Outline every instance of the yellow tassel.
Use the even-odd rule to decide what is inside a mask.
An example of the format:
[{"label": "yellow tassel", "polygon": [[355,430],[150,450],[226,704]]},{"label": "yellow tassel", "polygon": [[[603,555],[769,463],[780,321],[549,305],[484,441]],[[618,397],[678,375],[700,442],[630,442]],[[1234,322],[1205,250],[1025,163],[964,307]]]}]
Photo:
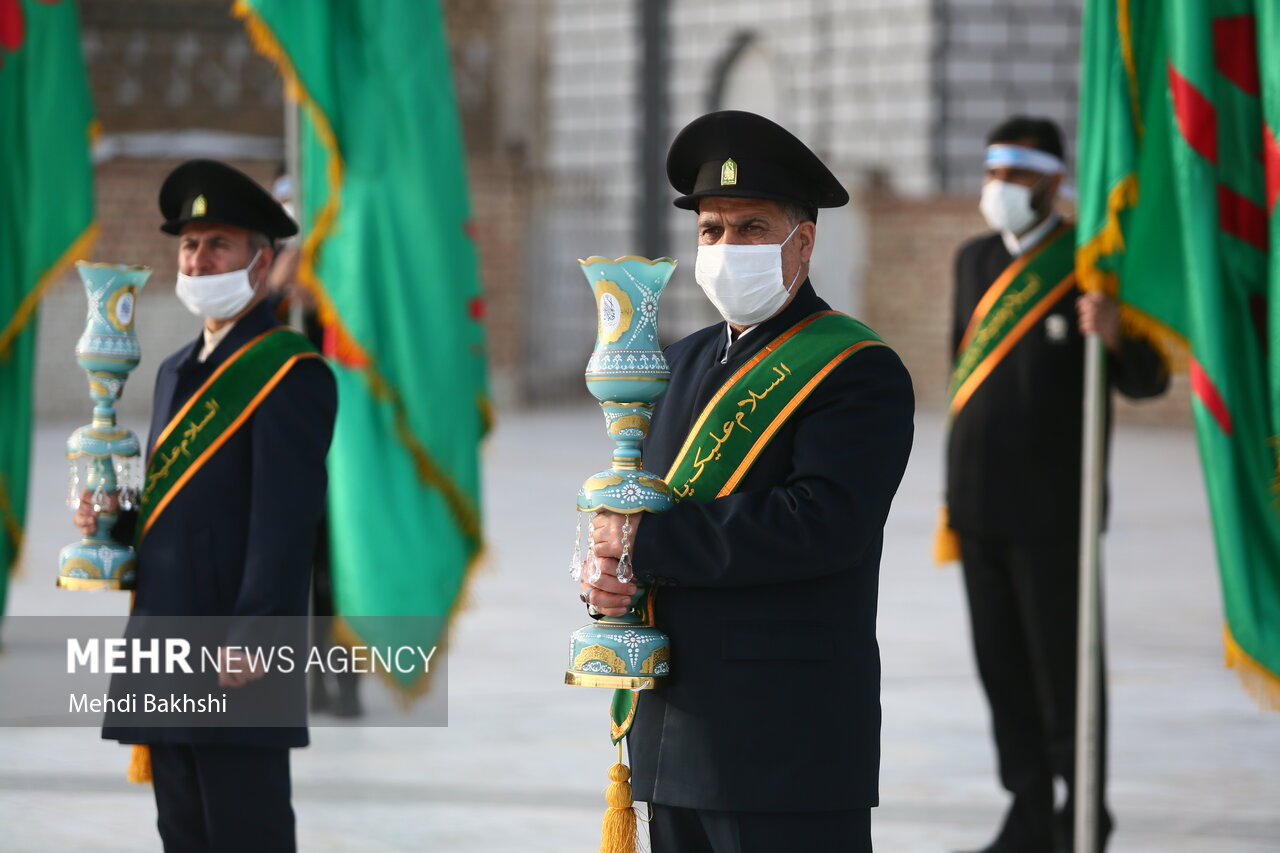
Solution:
[{"label": "yellow tassel", "polygon": [[132,747],[130,762],[127,771],[127,778],[129,782],[136,784],[147,784],[153,781],[149,747],[145,745],[139,744]]},{"label": "yellow tassel", "polygon": [[1280,712],[1280,675],[1273,673],[1252,657],[1237,643],[1231,633],[1229,626],[1223,626],[1225,665],[1235,670],[1243,688],[1258,703],[1260,710]]},{"label": "yellow tassel", "polygon": [[605,795],[608,806],[604,818],[600,853],[634,853],[638,850],[637,835],[637,819],[633,806],[632,787],[629,781],[631,773],[628,767],[621,763],[621,744],[619,744],[619,761],[609,769],[610,784],[607,789]]},{"label": "yellow tassel", "polygon": [[958,537],[954,530],[949,526],[949,514],[947,506],[943,505],[940,509],[938,524],[935,534],[934,547],[934,561],[939,566],[960,560],[960,551]]}]

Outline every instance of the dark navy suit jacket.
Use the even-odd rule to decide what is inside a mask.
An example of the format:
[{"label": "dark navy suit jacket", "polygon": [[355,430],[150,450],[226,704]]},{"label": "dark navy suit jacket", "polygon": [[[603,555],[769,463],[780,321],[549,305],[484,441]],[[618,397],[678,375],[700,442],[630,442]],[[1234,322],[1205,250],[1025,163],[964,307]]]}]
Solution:
[{"label": "dark navy suit jacket", "polygon": [[[1080,331],[1076,304],[1080,292],[1072,287],[1022,338],[978,388],[950,425],[947,452],[947,501],[951,526],[963,535],[1026,543],[1075,543],[1079,536],[1080,519],[1085,338]],[[999,234],[989,234],[966,243],[956,255],[951,343],[954,355],[976,307],[993,283],[1014,261]],[[1156,396],[1167,388],[1168,376],[1159,353],[1145,340],[1124,336],[1120,353],[1107,355],[1109,385],[1134,399]],[[1106,395],[1107,442],[1110,436],[1111,394]]]},{"label": "dark navy suit jacket", "polygon": [[[875,806],[879,794],[880,666],[876,632],[878,580],[883,527],[912,444],[914,401],[909,374],[891,348],[875,346],[857,351],[827,376],[773,438],[732,495],[704,503],[685,501],[667,512],[645,517],[637,530],[634,557],[637,575],[659,584],[654,603],[656,623],[673,641],[669,685],[641,693],[630,741],[636,799],[687,808],[771,812],[839,810]],[[659,401],[645,451],[645,468],[665,475],[701,410],[726,379],[768,342],[806,316],[829,308],[806,281],[790,306],[734,344],[722,365],[726,329],[722,323],[697,332],[665,350],[672,372],[670,387]]]},{"label": "dark navy suit jacket", "polygon": [[[323,359],[307,358],[296,363],[233,436],[199,469],[152,525],[139,549],[136,600],[126,635],[132,635],[149,616],[230,617],[229,630],[271,621],[269,617],[295,617],[298,625],[306,615],[316,533],[324,511],[327,478],[325,465],[338,399],[333,374]],[[157,373],[147,456],[165,425],[222,362],[250,340],[278,324],[265,302],[240,319],[203,364],[196,360],[204,339],[200,337],[165,360]],[[285,747],[307,745],[306,726],[264,728],[198,727],[131,728],[115,725],[109,714],[102,737],[128,743],[233,743]],[[287,697],[299,712],[306,707],[300,679]],[[298,666],[305,663],[305,650],[297,650]],[[259,689],[252,683],[240,690]],[[219,694],[227,689],[208,686]]]}]

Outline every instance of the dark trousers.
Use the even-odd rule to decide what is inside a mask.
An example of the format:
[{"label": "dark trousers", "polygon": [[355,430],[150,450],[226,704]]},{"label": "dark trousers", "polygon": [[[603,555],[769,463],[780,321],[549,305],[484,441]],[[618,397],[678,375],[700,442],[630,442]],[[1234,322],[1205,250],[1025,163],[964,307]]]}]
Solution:
[{"label": "dark trousers", "polygon": [[[1076,690],[1077,676],[1078,542],[1031,544],[961,536],[960,545],[978,671],[990,706],[1002,785],[1015,796],[998,838],[1015,849],[1051,849],[1069,841],[1073,827]],[[1105,841],[1112,822],[1105,809],[1106,757],[1106,678],[1102,678],[1098,801],[1100,834]],[[1067,803],[1054,815],[1054,778],[1064,779],[1068,793]]]},{"label": "dark trousers", "polygon": [[871,853],[870,809],[804,813],[763,813],[697,810],[653,804],[649,827],[652,853],[796,853]]},{"label": "dark trousers", "polygon": [[158,812],[158,827],[166,853],[292,853],[296,850],[288,749],[223,744],[157,744],[150,746],[154,789]]}]

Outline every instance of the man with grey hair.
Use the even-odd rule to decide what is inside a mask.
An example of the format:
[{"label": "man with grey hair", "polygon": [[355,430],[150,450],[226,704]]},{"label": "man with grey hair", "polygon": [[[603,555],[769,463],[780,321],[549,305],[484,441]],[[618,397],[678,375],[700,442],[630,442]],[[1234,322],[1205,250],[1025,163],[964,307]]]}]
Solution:
[{"label": "man with grey hair", "polygon": [[[144,635],[167,617],[182,617],[183,625],[217,626],[218,671],[199,674],[201,692],[262,696],[262,688],[279,683],[246,660],[234,633],[244,626],[292,624],[305,618],[316,533],[325,503],[325,460],[336,414],[336,388],[332,372],[303,336],[277,323],[265,299],[275,240],[296,233],[296,226],[276,201],[252,179],[222,162],[198,159],[178,166],[159,192],[164,232],[178,236],[178,299],[202,321],[199,336],[164,361],[156,376],[145,488],[131,534],[138,551],[136,599],[125,636]],[[107,715],[102,737],[134,745],[136,753],[149,759],[164,850],[173,852],[216,851],[283,853],[296,849],[288,749],[308,744],[303,686],[298,678],[271,695],[271,704],[290,724],[230,726],[167,719],[165,715]],[[96,514],[86,494],[75,520],[86,534],[96,528]],[[113,694],[125,689],[113,679]]]}]

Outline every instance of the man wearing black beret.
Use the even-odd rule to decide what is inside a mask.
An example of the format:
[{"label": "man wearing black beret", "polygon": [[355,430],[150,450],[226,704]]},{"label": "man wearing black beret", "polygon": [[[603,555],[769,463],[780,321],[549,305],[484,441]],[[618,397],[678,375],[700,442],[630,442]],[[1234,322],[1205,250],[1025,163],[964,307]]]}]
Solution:
[{"label": "man wearing black beret", "polygon": [[[196,338],[161,363],[155,384],[146,481],[132,536],[138,549],[136,598],[126,635],[143,634],[156,617],[185,617],[190,624],[262,625],[306,618],[313,548],[325,501],[325,460],[336,412],[336,388],[332,372],[303,336],[277,323],[265,299],[275,240],[296,234],[296,224],[266,191],[242,172],[218,161],[196,160],[178,166],[160,188],[161,230],[178,237],[177,297],[203,324]],[[288,749],[308,744],[303,686],[296,678],[272,703],[299,711],[286,717],[298,724],[277,726],[173,725],[162,719],[107,719],[102,737],[135,745],[136,754],[149,757],[158,811],[158,828],[166,851],[259,851],[277,853],[296,849]],[[220,664],[207,689],[246,696],[272,682],[235,652],[236,636],[219,635]],[[86,493],[75,521],[87,535],[97,520]]]},{"label": "man wearing black beret", "polygon": [[[880,666],[876,635],[877,589],[884,523],[911,450],[914,403],[910,378],[897,356],[869,327],[829,309],[808,279],[818,208],[844,205],[849,197],[821,160],[787,130],[758,115],[727,110],[700,117],[680,132],[667,155],[668,178],[681,195],[674,204],[697,213],[696,280],[724,319],[666,348],[672,375],[644,446],[646,467],[665,472],[679,503],[665,514],[634,516],[631,555],[637,577],[656,587],[654,619],[673,641],[668,685],[640,693],[629,739],[636,797],[653,805],[650,835],[654,853],[765,851],[871,851],[870,808],[878,803]],[[593,547],[604,571],[583,589],[591,607],[610,616],[624,613],[634,587],[613,576],[622,548],[622,517],[602,512],[593,519]]]}]

